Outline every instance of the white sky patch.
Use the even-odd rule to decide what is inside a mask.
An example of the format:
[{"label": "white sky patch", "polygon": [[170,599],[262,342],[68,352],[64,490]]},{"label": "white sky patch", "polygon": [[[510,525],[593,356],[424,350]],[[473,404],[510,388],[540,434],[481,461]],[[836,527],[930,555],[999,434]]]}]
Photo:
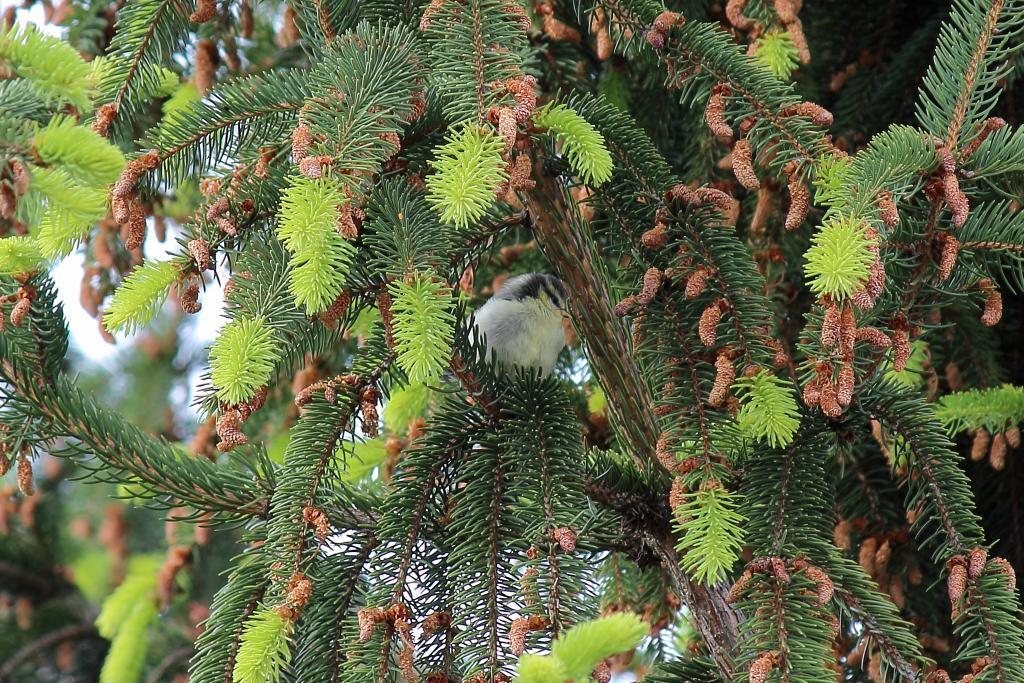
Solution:
[{"label": "white sky patch", "polygon": [[[81,360],[113,370],[115,356],[132,341],[123,334],[116,335],[118,343],[114,345],[107,343],[100,334],[98,321],[91,317],[79,304],[79,298],[83,273],[84,253],[80,250],[55,265],[51,271],[69,328],[71,348]],[[220,285],[215,281],[208,283],[200,298],[202,310],[192,318],[193,324],[188,340],[189,346],[202,347],[211,344],[224,321],[221,315],[223,307],[223,293]],[[35,5],[29,9],[21,9],[17,0],[0,0],[0,12],[11,6],[17,6],[16,23],[31,23],[48,35],[62,36],[62,27],[44,23],[44,14],[42,5]],[[146,260],[167,258],[168,251],[175,247],[173,224],[168,220],[168,237],[163,243],[158,242],[151,225],[144,248]]]},{"label": "white sky patch", "polygon": [[34,24],[44,33],[49,35],[60,36],[62,32],[61,27],[44,23],[44,12],[41,4],[34,5],[29,9],[20,9],[21,2],[10,0],[0,0],[0,11],[6,10],[9,6],[15,6],[19,7],[16,13],[16,21],[19,23],[30,23]]}]

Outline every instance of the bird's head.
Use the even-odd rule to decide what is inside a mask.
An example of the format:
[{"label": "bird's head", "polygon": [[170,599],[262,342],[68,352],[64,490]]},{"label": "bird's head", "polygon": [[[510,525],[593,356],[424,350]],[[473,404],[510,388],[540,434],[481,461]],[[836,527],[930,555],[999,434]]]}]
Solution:
[{"label": "bird's head", "polygon": [[527,303],[534,303],[544,311],[554,316],[560,317],[568,317],[568,291],[562,280],[552,274],[542,273],[528,273],[508,279],[500,288],[496,294],[496,298]]}]

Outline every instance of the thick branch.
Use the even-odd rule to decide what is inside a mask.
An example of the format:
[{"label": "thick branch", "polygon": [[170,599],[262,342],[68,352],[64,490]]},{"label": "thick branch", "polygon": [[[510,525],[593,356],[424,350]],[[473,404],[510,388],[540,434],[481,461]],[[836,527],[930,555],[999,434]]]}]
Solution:
[{"label": "thick branch", "polygon": [[[606,393],[611,414],[632,458],[644,469],[659,461],[653,454],[659,429],[653,407],[653,395],[632,354],[624,329],[614,314],[600,258],[578,214],[570,209],[561,186],[541,171],[536,189],[527,196],[526,202],[534,222],[534,233],[555,270],[568,286],[575,322],[587,346],[590,363]],[[664,525],[653,531],[649,523],[637,530],[651,551],[663,561],[677,593],[691,610],[695,623],[723,674],[730,677],[734,668],[732,657],[738,639],[739,615],[726,601],[726,591],[720,587],[709,588],[692,581],[680,568],[671,533]]]},{"label": "thick branch", "polygon": [[640,372],[621,323],[614,314],[602,264],[578,215],[570,209],[559,186],[540,171],[536,189],[527,196],[526,203],[534,222],[534,233],[557,273],[567,283],[574,321],[587,347],[590,363],[606,394],[610,411],[632,457],[642,466],[655,461],[654,448],[659,430],[653,410],[653,393]]},{"label": "thick branch", "polygon": [[641,532],[645,544],[662,562],[670,577],[673,588],[690,611],[693,622],[707,644],[711,656],[726,680],[731,679],[735,668],[731,654],[735,649],[739,631],[740,615],[727,602],[728,588],[723,585],[709,587],[693,582],[681,569],[671,538],[666,535],[658,535],[646,528]]}]

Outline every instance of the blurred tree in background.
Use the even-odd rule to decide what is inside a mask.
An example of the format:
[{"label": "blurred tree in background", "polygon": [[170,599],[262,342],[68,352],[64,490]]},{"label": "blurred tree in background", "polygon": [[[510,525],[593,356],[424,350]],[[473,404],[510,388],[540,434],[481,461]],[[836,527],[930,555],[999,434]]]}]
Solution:
[{"label": "blurred tree in background", "polygon": [[[636,677],[656,683],[880,681],[1024,682],[1024,630],[1015,573],[1024,571],[1022,298],[1024,275],[1023,0],[766,1],[364,0],[273,2],[197,0],[27,1],[22,8],[45,16],[45,32],[11,6],[0,21],[0,571],[0,682],[74,681],[544,683]],[[498,371],[470,316],[511,274],[554,271],[568,286],[573,325],[553,376]],[[69,311],[81,306],[120,350],[102,367],[69,344]],[[53,270],[65,259],[83,260],[78,301],[59,299]]]}]

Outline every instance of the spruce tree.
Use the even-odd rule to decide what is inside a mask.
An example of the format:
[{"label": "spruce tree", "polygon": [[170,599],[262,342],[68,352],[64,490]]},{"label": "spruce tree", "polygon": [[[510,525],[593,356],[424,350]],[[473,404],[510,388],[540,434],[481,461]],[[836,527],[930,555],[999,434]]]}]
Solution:
[{"label": "spruce tree", "polygon": [[[627,671],[654,683],[890,681],[1020,683],[1024,680],[1024,626],[1015,572],[1024,571],[1022,299],[1024,284],[1024,0],[815,0],[586,0],[272,0],[27,1],[52,23],[44,30],[9,7],[0,27],[0,474],[0,681],[395,683],[620,681]],[[513,273],[553,271],[570,291],[568,344],[553,375],[500,368],[472,324],[472,312]],[[81,307],[122,347],[114,368],[96,369],[69,350],[69,321]],[[85,262],[79,302],[59,297],[53,269],[66,260]],[[221,304],[223,323],[214,333],[197,322]]]}]

